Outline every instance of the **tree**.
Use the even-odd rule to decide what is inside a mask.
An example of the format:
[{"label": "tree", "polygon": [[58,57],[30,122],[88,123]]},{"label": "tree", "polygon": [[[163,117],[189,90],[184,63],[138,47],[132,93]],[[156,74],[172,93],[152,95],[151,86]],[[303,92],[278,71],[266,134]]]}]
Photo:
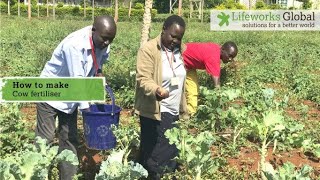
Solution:
[{"label": "tree", "polygon": [[130,0],[129,5],[128,17],[130,18],[131,14],[132,4],[132,0]]},{"label": "tree", "polygon": [[10,0],[7,1],[8,10],[8,14],[10,17]]},{"label": "tree", "polygon": [[312,6],[312,2],[309,0],[296,0],[303,3],[302,6],[303,9],[310,9]]},{"label": "tree", "polygon": [[92,19],[94,22],[94,12],[95,6],[94,5],[95,1],[93,0],[92,1]]},{"label": "tree", "polygon": [[83,1],[84,5],[83,3],[84,11],[84,17],[86,17],[86,0]]},{"label": "tree", "polygon": [[142,32],[141,36],[140,47],[146,42],[149,40],[149,35],[151,24],[151,13],[152,5],[153,1],[151,0],[146,0],[145,3],[145,8],[143,18],[143,23]]},{"label": "tree", "polygon": [[31,20],[31,0],[28,0],[28,19]]},{"label": "tree", "polygon": [[53,0],[53,19],[55,19],[55,0]]},{"label": "tree", "polygon": [[168,13],[170,9],[169,8],[169,0],[155,0],[154,5],[154,9],[157,9],[158,13]]},{"label": "tree", "polygon": [[223,3],[223,0],[205,0],[204,6],[207,10],[207,8],[212,8],[219,5],[219,4]]},{"label": "tree", "polygon": [[303,3],[302,7],[304,8],[302,9],[310,9],[312,6],[312,2],[309,0],[304,0]]},{"label": "tree", "polygon": [[18,15],[20,18],[20,0],[17,1],[18,5]]},{"label": "tree", "polygon": [[47,13],[47,17],[49,17],[49,0],[47,0],[46,3]]},{"label": "tree", "polygon": [[182,0],[179,0],[178,9],[178,15],[181,16],[182,16]]},{"label": "tree", "polygon": [[115,11],[114,20],[117,24],[118,18],[118,8],[119,10],[118,5],[118,0],[115,0]]},{"label": "tree", "polygon": [[39,19],[40,16],[40,11],[39,0],[37,2],[37,15]]}]

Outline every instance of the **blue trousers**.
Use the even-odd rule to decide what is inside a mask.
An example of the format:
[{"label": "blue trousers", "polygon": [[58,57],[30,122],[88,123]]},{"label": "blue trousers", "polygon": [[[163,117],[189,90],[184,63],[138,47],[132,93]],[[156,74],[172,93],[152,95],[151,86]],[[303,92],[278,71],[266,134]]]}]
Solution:
[{"label": "blue trousers", "polygon": [[140,159],[139,161],[149,173],[149,178],[154,179],[160,179],[163,174],[167,172],[173,172],[176,168],[177,164],[175,160],[172,159],[178,155],[178,151],[175,145],[170,145],[168,139],[164,136],[165,131],[172,128],[178,126],[173,123],[179,119],[179,116],[175,116],[163,111],[161,114],[161,121],[159,121],[141,116],[140,117],[141,134],[140,149]]},{"label": "blue trousers", "polygon": [[[59,142],[59,148],[58,153],[66,149],[70,150],[77,155],[78,140],[77,127],[77,109],[71,114],[64,113],[52,107],[46,103],[37,103],[37,123],[35,132],[36,136],[40,136],[42,138],[46,139],[48,144],[52,143],[54,139],[56,131],[56,127],[55,123],[56,121],[56,117],[58,117],[58,128],[57,130]],[[61,162],[58,167],[59,171],[59,180],[72,180],[72,178],[77,172],[77,166],[72,165],[71,163],[65,162]]]}]

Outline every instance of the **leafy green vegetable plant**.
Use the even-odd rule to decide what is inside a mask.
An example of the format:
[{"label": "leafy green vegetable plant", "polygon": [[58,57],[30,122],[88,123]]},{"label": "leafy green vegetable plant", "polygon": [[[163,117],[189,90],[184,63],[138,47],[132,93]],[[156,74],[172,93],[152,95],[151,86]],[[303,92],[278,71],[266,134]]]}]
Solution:
[{"label": "leafy green vegetable plant", "polygon": [[107,160],[102,162],[99,173],[96,175],[95,179],[98,180],[113,180],[134,179],[138,179],[142,177],[146,177],[148,176],[148,172],[143,168],[143,166],[138,163],[134,163],[133,161],[127,162],[123,161],[125,153],[125,150],[121,150],[119,151],[113,151],[109,156]]},{"label": "leafy green vegetable plant", "polygon": [[206,131],[199,134],[195,136],[189,134],[187,130],[183,129],[173,128],[165,132],[165,136],[169,139],[169,144],[175,144],[179,152],[179,156],[176,158],[178,162],[182,164],[185,168],[182,174],[185,174],[182,176],[190,176],[192,179],[199,180],[201,179],[204,172],[209,173],[215,169],[214,164],[213,158],[212,160],[211,155],[210,147],[214,140],[213,136],[210,132]]},{"label": "leafy green vegetable plant", "polygon": [[301,147],[304,152],[308,151],[309,152],[313,153],[317,158],[320,158],[320,144],[315,142],[317,141],[315,140],[310,138],[308,139],[303,140],[302,145]]},{"label": "leafy green vegetable plant", "polygon": [[137,131],[134,127],[135,126],[121,126],[119,127],[112,125],[112,132],[113,132],[115,136],[117,141],[117,145],[116,149],[120,151],[124,151],[124,164],[127,164],[128,160],[128,157],[131,152],[131,148],[134,147],[139,147],[140,141],[140,137]]},{"label": "leafy green vegetable plant", "polygon": [[34,139],[34,133],[29,130],[28,128],[28,124],[24,121],[22,119],[22,115],[20,111],[21,105],[22,104],[16,103],[1,103],[0,106],[0,157],[3,157],[4,155],[12,153],[19,150],[20,149],[26,144],[24,143]]},{"label": "leafy green vegetable plant", "polygon": [[280,111],[273,111],[271,110],[265,113],[264,114],[262,119],[258,118],[251,121],[251,129],[252,127],[254,133],[259,137],[261,141],[260,152],[261,157],[260,162],[260,168],[261,176],[264,177],[263,173],[262,172],[266,170],[266,164],[265,159],[267,155],[267,148],[270,143],[277,139],[281,132],[285,129],[284,122],[284,117],[282,116]]},{"label": "leafy green vegetable plant", "polygon": [[36,141],[37,145],[31,144],[26,145],[24,150],[13,155],[8,155],[7,157],[0,161],[0,179],[11,180],[20,180],[43,179],[47,179],[49,171],[50,166],[58,163],[64,161],[71,162],[74,166],[79,164],[78,160],[76,156],[72,151],[68,150],[64,150],[58,154],[58,146],[53,146],[51,147],[46,145],[46,140],[39,138],[41,137],[36,137]]},{"label": "leafy green vegetable plant", "polygon": [[194,124],[199,124],[194,126],[201,126],[203,131],[204,130],[208,130],[213,131],[222,129],[226,128],[228,122],[230,122],[226,120],[229,119],[227,111],[231,104],[230,103],[238,97],[240,96],[241,91],[236,89],[230,89],[210,90],[205,87],[200,87],[201,102],[202,105],[199,105],[198,111],[196,115]]},{"label": "leafy green vegetable plant", "polygon": [[274,169],[271,164],[267,164],[266,168],[263,173],[268,180],[310,180],[310,173],[312,172],[313,168],[307,165],[304,165],[300,170],[296,170],[296,168],[292,163],[288,162],[284,164],[283,165],[283,166],[278,168],[278,170],[274,170]]},{"label": "leafy green vegetable plant", "polygon": [[118,127],[113,125],[112,130],[117,140],[117,147],[111,153],[106,160],[102,162],[99,173],[95,177],[96,180],[110,180],[116,179],[120,180],[125,179],[138,179],[142,177],[147,177],[148,173],[143,166],[138,163],[134,163],[133,161],[128,161],[128,157],[131,151],[132,146],[139,146],[140,138],[139,140],[139,135],[136,130],[136,129],[131,126],[122,126]]}]

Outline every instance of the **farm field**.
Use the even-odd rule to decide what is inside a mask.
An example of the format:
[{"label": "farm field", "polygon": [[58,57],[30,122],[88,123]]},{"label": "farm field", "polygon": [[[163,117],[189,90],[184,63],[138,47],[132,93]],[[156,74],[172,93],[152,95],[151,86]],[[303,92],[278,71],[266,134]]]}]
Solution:
[{"label": "farm field", "polygon": [[[209,30],[209,24],[193,22],[187,24],[184,42],[210,42],[222,43],[229,40],[235,41],[238,45],[239,52],[235,62],[222,67],[222,87],[218,90],[214,90],[210,79],[205,72],[198,71],[201,86],[200,91],[200,106],[196,116],[189,120],[179,122],[179,129],[175,129],[167,133],[169,140],[177,145],[180,152],[178,160],[182,165],[181,169],[173,174],[168,174],[162,179],[169,179],[174,176],[178,179],[195,179],[199,176],[203,179],[262,179],[261,169],[269,169],[265,174],[275,179],[279,176],[287,176],[291,179],[306,177],[313,179],[320,179],[320,62],[320,32],[306,32],[302,31],[292,32],[214,32]],[[35,19],[29,21],[25,18],[0,16],[0,77],[19,76],[39,76],[44,65],[50,58],[52,52],[59,42],[67,35],[75,30],[91,24],[91,21],[82,20],[57,20]],[[135,63],[140,41],[142,22],[119,22],[117,35],[111,46],[111,54],[110,61],[105,65],[103,70],[107,80],[115,93],[117,104],[123,108],[120,119],[120,124],[116,134],[118,142],[115,152],[125,149],[128,156],[126,160],[137,162],[139,135],[139,122],[137,117],[133,115],[135,72]],[[34,140],[34,130],[36,119],[36,112],[34,103],[1,103],[0,108],[0,159],[6,159],[12,156],[19,156],[25,149],[26,144],[31,144]],[[107,159],[111,151],[94,151],[85,148],[82,141],[79,153],[80,166],[78,179],[93,179],[100,170],[101,162]],[[159,35],[162,23],[153,22],[150,37]],[[79,138],[83,139],[82,118],[79,114]],[[56,168],[50,168],[51,179],[57,179]],[[9,168],[0,161],[0,178],[2,170]]]}]

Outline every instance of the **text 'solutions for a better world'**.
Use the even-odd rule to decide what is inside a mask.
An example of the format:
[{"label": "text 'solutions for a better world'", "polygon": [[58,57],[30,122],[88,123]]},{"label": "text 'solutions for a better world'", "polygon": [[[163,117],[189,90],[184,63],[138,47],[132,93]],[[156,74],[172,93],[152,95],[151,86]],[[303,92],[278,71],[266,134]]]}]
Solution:
[{"label": "text 'solutions for a better world'", "polygon": [[[232,20],[235,21],[270,21],[267,23],[262,23],[250,22],[242,24],[242,27],[252,27],[257,28],[255,27],[260,27],[267,28],[265,27],[276,28],[296,28],[300,27],[301,28],[308,27],[312,28],[315,27],[315,12],[307,13],[300,12],[298,13],[288,12],[284,12],[282,15],[282,20],[284,20],[280,23],[272,23],[281,21],[281,15],[279,14],[272,14],[274,13],[270,12],[267,14],[249,14],[245,12],[232,12]],[[294,23],[294,21],[301,21],[306,23]]]}]

